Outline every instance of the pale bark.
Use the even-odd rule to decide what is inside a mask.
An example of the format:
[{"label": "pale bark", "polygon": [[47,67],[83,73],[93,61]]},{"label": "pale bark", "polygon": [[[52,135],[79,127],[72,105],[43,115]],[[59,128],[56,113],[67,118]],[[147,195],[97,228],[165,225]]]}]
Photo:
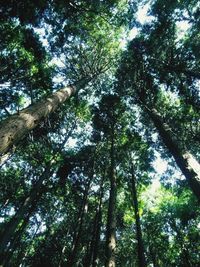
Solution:
[{"label": "pale bark", "polygon": [[63,103],[73,94],[77,91],[75,86],[69,86],[54,93],[45,99],[26,108],[21,111],[17,114],[11,116],[1,123],[0,128],[0,154],[4,154],[11,148],[16,145],[23,138],[33,129],[39,124],[41,120],[45,118],[54,111]]}]

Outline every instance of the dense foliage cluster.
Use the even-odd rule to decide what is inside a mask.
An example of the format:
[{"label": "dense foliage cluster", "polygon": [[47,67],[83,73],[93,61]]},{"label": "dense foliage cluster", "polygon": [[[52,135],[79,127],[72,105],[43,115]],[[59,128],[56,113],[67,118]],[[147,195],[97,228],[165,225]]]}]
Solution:
[{"label": "dense foliage cluster", "polygon": [[[0,267],[53,267],[76,266],[93,267],[97,266],[116,267],[198,267],[200,260],[200,211],[199,207],[200,195],[200,92],[200,6],[197,0],[176,0],[172,1],[156,0],[147,1],[127,0],[44,0],[40,1],[8,0],[0,2],[0,162]],[[140,15],[148,9],[144,22]]]}]

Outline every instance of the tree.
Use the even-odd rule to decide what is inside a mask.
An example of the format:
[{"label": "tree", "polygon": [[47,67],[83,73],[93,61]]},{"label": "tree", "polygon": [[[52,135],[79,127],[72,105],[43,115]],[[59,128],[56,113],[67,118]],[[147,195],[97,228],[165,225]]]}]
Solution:
[{"label": "tree", "polygon": [[[134,100],[148,115],[154,124],[164,144],[174,158],[177,164],[185,176],[188,181],[189,185],[198,199],[200,195],[200,187],[198,173],[199,165],[197,161],[187,150],[172,137],[172,131],[168,125],[162,121],[162,117],[157,110],[156,107],[158,101],[159,93],[159,88],[156,84],[151,74],[143,61],[142,46],[138,41],[140,40],[134,40],[130,46],[130,54],[125,55],[124,60],[122,63],[122,73],[118,74],[124,79],[120,78],[120,79],[124,87],[131,86],[135,95],[133,95]],[[127,76],[127,82],[124,78],[124,74]],[[135,61],[137,65],[132,65]],[[130,69],[127,71],[128,67]]]},{"label": "tree", "polygon": [[[0,175],[0,234],[1,266],[51,267],[76,266],[94,267],[99,266],[114,266],[197,267],[199,263],[199,227],[200,223],[199,204],[200,187],[199,182],[199,96],[198,92],[199,78],[199,5],[198,1],[174,1],[168,2],[160,0],[147,1],[109,0],[79,1],[10,1],[2,2],[0,12],[0,31],[2,39],[0,46],[0,120],[0,152],[1,156]],[[140,16],[140,11],[145,12],[148,6],[148,12],[143,20]],[[183,24],[188,27],[182,33],[181,29]],[[136,36],[130,41],[132,35],[137,32]]]}]

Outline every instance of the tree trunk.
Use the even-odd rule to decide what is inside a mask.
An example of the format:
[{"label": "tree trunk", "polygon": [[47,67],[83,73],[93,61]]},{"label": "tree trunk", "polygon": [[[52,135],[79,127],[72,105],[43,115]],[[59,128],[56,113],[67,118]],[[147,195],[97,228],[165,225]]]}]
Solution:
[{"label": "tree trunk", "polygon": [[42,185],[44,180],[51,175],[50,169],[49,165],[44,172],[31,191],[29,196],[27,197],[22,205],[11,220],[10,220],[6,226],[5,226],[0,238],[0,257],[4,255],[3,254],[6,248],[8,243],[17,229],[18,226],[22,219],[24,219],[31,206],[34,205],[34,201],[38,201],[42,195],[43,191],[43,187]]},{"label": "tree trunk", "polygon": [[102,215],[102,208],[100,205],[100,207],[97,214],[97,223],[95,229],[94,243],[93,248],[92,263],[92,267],[96,267],[98,266],[98,262],[97,261],[99,249],[100,235]]},{"label": "tree trunk", "polygon": [[14,146],[33,129],[39,124],[41,120],[48,116],[48,115],[54,111],[72,95],[76,90],[76,86],[69,86],[56,92],[51,95],[44,100],[38,102],[24,109],[17,114],[15,114],[3,121],[0,126],[0,154],[4,154],[11,148]]},{"label": "tree trunk", "polygon": [[102,206],[103,190],[103,186],[104,176],[101,180],[100,188],[99,192],[98,201],[94,218],[93,224],[93,228],[91,234],[91,240],[89,243],[90,246],[89,247],[88,252],[85,257],[86,258],[85,261],[84,267],[89,267],[91,266],[96,267],[97,265],[97,259],[99,246],[100,236],[100,231],[102,215],[102,210],[101,212]]},{"label": "tree trunk", "polygon": [[[62,143],[54,152],[54,156],[46,165],[46,167],[43,173],[39,179],[35,184],[31,190],[29,196],[25,199],[23,204],[22,205],[13,217],[5,226],[1,234],[0,235],[0,264],[4,257],[4,254],[6,250],[8,242],[9,242],[17,229],[19,224],[22,220],[26,221],[25,227],[28,222],[31,215],[30,210],[31,211],[33,212],[36,208],[39,200],[42,196],[45,191],[44,189],[43,182],[51,176],[53,172],[52,167],[52,163],[56,156],[58,151],[62,148],[69,138],[72,132],[76,125],[76,121],[75,121],[68,133],[66,135],[63,142]],[[29,213],[30,215],[26,215]]]},{"label": "tree trunk", "polygon": [[90,178],[85,190],[84,194],[81,208],[80,213],[78,217],[78,230],[76,231],[75,232],[73,241],[72,246],[72,250],[70,255],[67,261],[66,267],[67,266],[71,267],[75,264],[77,253],[78,253],[78,249],[80,244],[80,240],[82,232],[83,225],[85,217],[85,215],[87,211],[87,206],[88,194],[90,187],[91,181],[92,179]]},{"label": "tree trunk", "polygon": [[99,247],[101,227],[102,215],[102,206],[103,194],[104,190],[103,189],[103,185],[104,177],[103,177],[101,185],[100,194],[99,204],[97,212],[97,217],[95,230],[94,237],[93,253],[92,258],[92,267],[97,267],[98,265],[97,259],[98,257]]},{"label": "tree trunk", "polygon": [[115,261],[116,241],[116,198],[117,194],[116,179],[114,167],[114,128],[113,130],[111,144],[111,148],[110,157],[111,161],[110,172],[110,193],[109,200],[108,213],[107,222],[106,243],[106,249],[105,254],[106,258],[106,262],[105,266],[108,267],[115,267]]},{"label": "tree trunk", "polygon": [[143,243],[142,234],[140,218],[138,206],[138,202],[136,186],[136,180],[132,169],[132,178],[131,180],[132,188],[133,204],[136,221],[136,233],[137,239],[138,257],[138,266],[141,267],[146,267],[146,261],[144,251],[144,247]]},{"label": "tree trunk", "polygon": [[[35,202],[31,207],[28,212],[26,217],[24,219],[22,225],[21,225],[19,230],[16,231],[13,235],[13,236],[10,241],[10,244],[4,254],[3,258],[3,262],[1,262],[2,265],[0,266],[7,267],[11,266],[10,263],[10,262],[12,258],[13,254],[18,247],[19,247],[19,243],[21,239],[23,233],[26,228],[27,225],[29,221],[29,219],[31,215],[34,211],[36,207],[37,203]],[[21,257],[17,257],[18,261],[21,261],[22,258]],[[23,248],[20,254],[22,254]]]},{"label": "tree trunk", "polygon": [[171,227],[176,233],[176,242],[180,247],[180,251],[181,251],[179,256],[181,260],[181,267],[191,267],[193,266],[191,262],[190,261],[190,253],[188,251],[187,245],[185,244],[184,235],[180,229],[177,226],[175,221],[169,221],[169,223]]},{"label": "tree trunk", "polygon": [[[85,253],[83,264],[84,267],[90,267],[92,262],[94,249],[96,245],[95,243],[95,239],[97,227],[98,214],[98,210],[97,208],[95,214],[93,222],[90,226],[89,224],[88,231],[88,232],[90,236],[90,238],[88,242],[86,254]],[[92,228],[92,230],[90,233],[90,229]],[[92,227],[93,224],[93,229]]]},{"label": "tree trunk", "polygon": [[174,158],[177,164],[186,178],[188,182],[190,187],[195,195],[200,201],[200,165],[194,157],[188,152],[182,152],[182,151],[177,142],[173,139],[171,131],[169,127],[166,123],[163,123],[161,116],[157,111],[156,109],[151,109],[151,111],[148,107],[144,106],[143,106],[152,120],[165,145]]}]

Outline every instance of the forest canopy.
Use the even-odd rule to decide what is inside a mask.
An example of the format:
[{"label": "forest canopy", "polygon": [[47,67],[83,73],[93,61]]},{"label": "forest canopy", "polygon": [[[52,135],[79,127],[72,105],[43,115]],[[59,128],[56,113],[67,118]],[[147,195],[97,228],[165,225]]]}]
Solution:
[{"label": "forest canopy", "polygon": [[0,212],[0,266],[5,267],[101,267],[198,267],[200,260],[200,162],[200,7],[199,0],[176,0],[172,1],[156,0],[42,0],[38,1],[30,0],[0,0]]}]

